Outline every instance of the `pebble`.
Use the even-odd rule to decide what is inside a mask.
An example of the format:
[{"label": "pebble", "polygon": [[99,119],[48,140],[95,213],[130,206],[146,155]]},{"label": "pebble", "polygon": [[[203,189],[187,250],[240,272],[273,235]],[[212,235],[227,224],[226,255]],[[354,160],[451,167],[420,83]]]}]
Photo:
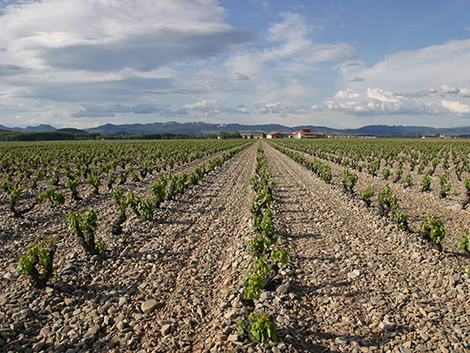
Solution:
[{"label": "pebble", "polygon": [[156,308],[158,304],[156,300],[153,299],[145,301],[141,306],[141,309],[144,314],[147,314],[151,312]]}]

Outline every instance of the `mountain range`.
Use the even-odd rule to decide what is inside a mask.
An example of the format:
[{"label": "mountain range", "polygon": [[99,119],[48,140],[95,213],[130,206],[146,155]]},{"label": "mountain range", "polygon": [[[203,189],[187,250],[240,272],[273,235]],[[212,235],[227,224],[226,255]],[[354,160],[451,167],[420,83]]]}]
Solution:
[{"label": "mountain range", "polygon": [[[356,129],[336,129],[323,126],[313,126],[307,125],[290,127],[278,124],[247,125],[239,124],[215,124],[200,122],[189,122],[185,123],[171,122],[157,122],[145,124],[126,124],[122,125],[106,124],[95,128],[91,128],[82,130],[70,129],[79,132],[99,133],[103,135],[107,134],[170,133],[175,133],[199,135],[204,134],[218,134],[222,131],[232,133],[236,131],[243,132],[261,132],[265,133],[276,132],[288,134],[305,128],[309,128],[314,132],[326,134],[382,136],[388,135],[399,136],[415,136],[419,134],[422,136],[433,136],[437,133],[451,137],[470,137],[470,127],[450,128],[438,128],[422,126],[402,126],[372,125],[366,126]],[[50,132],[58,130],[63,131],[68,129],[57,129],[50,125],[42,124],[38,126],[29,126],[25,128],[0,126],[0,131],[5,130],[20,132]]]}]

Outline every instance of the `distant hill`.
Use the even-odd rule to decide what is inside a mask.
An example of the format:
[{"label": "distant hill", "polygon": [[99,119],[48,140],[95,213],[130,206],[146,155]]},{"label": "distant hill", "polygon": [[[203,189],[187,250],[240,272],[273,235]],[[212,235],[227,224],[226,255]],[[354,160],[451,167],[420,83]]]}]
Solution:
[{"label": "distant hill", "polygon": [[402,126],[372,125],[366,126],[356,129],[336,129],[323,126],[305,125],[289,127],[284,125],[273,124],[246,125],[237,123],[229,124],[214,124],[202,122],[189,122],[185,123],[171,122],[157,122],[145,124],[125,124],[121,125],[107,124],[94,128],[82,130],[71,128],[56,129],[52,126],[43,124],[35,127],[31,126],[24,128],[0,126],[0,132],[7,132],[4,130],[19,132],[54,132],[52,131],[74,133],[94,133],[116,135],[136,134],[140,133],[149,134],[160,134],[165,133],[198,135],[213,134],[219,134],[222,130],[229,133],[240,132],[261,132],[265,133],[276,132],[287,134],[297,131],[303,128],[309,128],[314,132],[326,134],[353,135],[388,136],[405,136],[412,137],[418,134],[422,136],[433,136],[437,133],[452,137],[466,137],[470,136],[470,127],[450,128],[438,128],[422,126]]},{"label": "distant hill", "polygon": [[57,129],[53,131],[56,132],[69,133],[76,134],[84,134],[88,133],[87,131],[73,128],[64,128],[60,129]]},{"label": "distant hill", "polygon": [[121,134],[125,133],[129,134],[144,133],[165,133],[202,134],[217,134],[221,131],[232,133],[236,131],[243,132],[265,132],[263,133],[278,132],[289,134],[304,128],[309,128],[314,132],[326,134],[386,136],[415,136],[419,133],[422,136],[433,136],[437,133],[448,136],[453,137],[470,134],[470,127],[454,128],[437,128],[421,126],[400,126],[374,125],[366,126],[356,129],[337,129],[321,126],[306,125],[290,127],[278,124],[249,125],[237,124],[213,124],[201,122],[190,122],[186,123],[170,122],[164,123],[134,124],[115,125],[111,124],[104,125],[94,128],[86,129],[86,131],[104,134]]},{"label": "distant hill", "polygon": [[10,131],[23,132],[29,133],[38,132],[51,132],[56,130],[56,128],[50,125],[41,124],[35,127],[31,126],[27,126],[26,128],[12,127],[6,127],[2,125],[0,125],[0,129],[5,129]]}]

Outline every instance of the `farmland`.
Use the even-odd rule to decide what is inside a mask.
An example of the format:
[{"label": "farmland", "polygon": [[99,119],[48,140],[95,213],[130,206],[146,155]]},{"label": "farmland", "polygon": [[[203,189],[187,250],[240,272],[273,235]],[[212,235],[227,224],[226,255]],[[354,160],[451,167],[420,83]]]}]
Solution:
[{"label": "farmland", "polygon": [[[464,246],[470,219],[466,205],[470,196],[469,149],[468,142],[380,140],[375,141],[285,140],[257,143],[237,141],[173,141],[6,144],[0,146],[2,171],[0,197],[1,220],[0,351],[105,352],[203,352],[207,351],[356,352],[470,352],[469,257]],[[17,273],[19,256],[30,249],[32,244],[54,256],[50,281],[35,280],[31,275]],[[269,333],[275,327],[269,343],[256,342],[256,333]],[[269,273],[260,278],[256,265],[268,264]],[[429,220],[428,216],[446,225],[444,231]],[[369,187],[374,196],[363,193]],[[45,277],[47,265],[39,271]]]}]

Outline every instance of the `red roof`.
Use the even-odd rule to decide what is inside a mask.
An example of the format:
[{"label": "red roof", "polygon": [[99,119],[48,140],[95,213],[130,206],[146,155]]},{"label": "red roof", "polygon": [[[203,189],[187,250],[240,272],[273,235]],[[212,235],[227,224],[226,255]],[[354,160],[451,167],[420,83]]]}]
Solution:
[{"label": "red roof", "polygon": [[308,132],[302,130],[295,132],[290,135],[294,135],[300,133],[306,135],[316,135],[316,133],[314,132]]},{"label": "red roof", "polygon": [[284,135],[282,133],[276,132],[272,132],[267,134],[268,135],[272,135],[279,134]]}]

